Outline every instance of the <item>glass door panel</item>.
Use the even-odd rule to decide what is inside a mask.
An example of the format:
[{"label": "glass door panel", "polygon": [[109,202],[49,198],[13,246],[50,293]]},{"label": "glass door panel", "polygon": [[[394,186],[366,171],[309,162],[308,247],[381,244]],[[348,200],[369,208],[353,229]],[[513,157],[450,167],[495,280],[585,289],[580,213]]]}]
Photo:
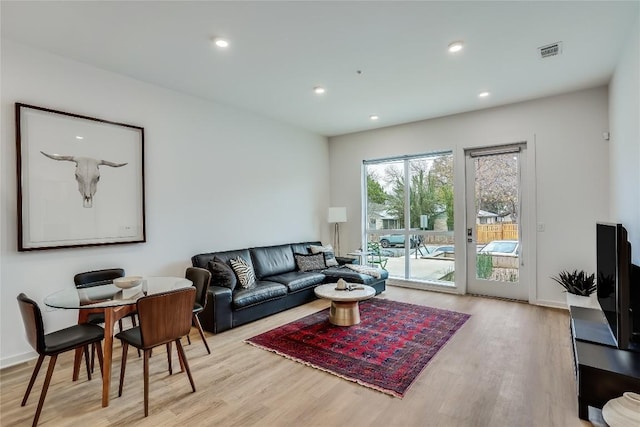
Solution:
[{"label": "glass door panel", "polygon": [[480,150],[468,152],[466,158],[467,192],[467,227],[468,292],[517,299],[527,299],[528,291],[520,282],[521,250],[522,245],[520,229],[521,209],[521,172],[524,147],[518,145],[496,150],[484,151]]}]

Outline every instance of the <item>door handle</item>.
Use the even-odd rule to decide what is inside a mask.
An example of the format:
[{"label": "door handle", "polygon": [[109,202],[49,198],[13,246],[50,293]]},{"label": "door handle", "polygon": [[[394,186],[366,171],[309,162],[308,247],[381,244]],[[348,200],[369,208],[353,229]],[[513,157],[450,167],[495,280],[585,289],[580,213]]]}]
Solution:
[{"label": "door handle", "polygon": [[470,243],[474,243],[473,234],[473,228],[467,228],[467,242]]}]

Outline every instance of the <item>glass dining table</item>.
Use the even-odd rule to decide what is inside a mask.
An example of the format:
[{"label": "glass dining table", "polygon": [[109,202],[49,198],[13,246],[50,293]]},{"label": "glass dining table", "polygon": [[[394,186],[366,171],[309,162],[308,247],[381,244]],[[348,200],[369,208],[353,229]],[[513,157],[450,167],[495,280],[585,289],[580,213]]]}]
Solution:
[{"label": "glass dining table", "polygon": [[[121,289],[112,284],[67,289],[56,292],[44,298],[44,304],[49,307],[64,309],[78,309],[78,324],[86,323],[90,314],[95,313],[104,313],[105,320],[104,327],[103,362],[102,374],[103,378],[102,401],[102,407],[109,406],[112,359],[113,351],[113,330],[116,322],[136,310],[136,301],[144,296],[192,286],[192,281],[179,277],[144,277],[141,284],[131,289]],[[83,348],[78,348],[75,354],[73,377],[74,382],[78,379],[82,358]]]}]

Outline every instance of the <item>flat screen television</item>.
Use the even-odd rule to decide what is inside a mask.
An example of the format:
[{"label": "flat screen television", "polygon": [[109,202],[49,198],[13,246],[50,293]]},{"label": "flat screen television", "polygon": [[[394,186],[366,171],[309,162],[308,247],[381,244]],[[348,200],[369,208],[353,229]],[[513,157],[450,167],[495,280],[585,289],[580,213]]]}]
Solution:
[{"label": "flat screen television", "polygon": [[633,265],[631,261],[631,246],[629,242],[626,229],[620,224],[603,223],[597,222],[596,227],[597,267],[597,295],[599,303],[608,323],[618,348],[628,350],[640,349],[638,337],[640,337],[640,322],[633,318],[640,316],[640,300],[638,296],[640,292],[638,280],[638,267]]}]

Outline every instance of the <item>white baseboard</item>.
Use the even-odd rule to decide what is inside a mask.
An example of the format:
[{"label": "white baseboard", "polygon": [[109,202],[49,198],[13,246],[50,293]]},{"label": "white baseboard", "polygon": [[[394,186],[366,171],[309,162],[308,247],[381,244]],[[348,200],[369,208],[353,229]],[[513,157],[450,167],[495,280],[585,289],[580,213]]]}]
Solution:
[{"label": "white baseboard", "polygon": [[34,351],[29,352],[25,353],[5,358],[0,360],[0,370],[35,359],[38,357],[38,353]]},{"label": "white baseboard", "polygon": [[561,309],[568,310],[568,305],[564,302],[553,301],[547,300],[538,300],[531,302],[532,304],[542,306]]}]

